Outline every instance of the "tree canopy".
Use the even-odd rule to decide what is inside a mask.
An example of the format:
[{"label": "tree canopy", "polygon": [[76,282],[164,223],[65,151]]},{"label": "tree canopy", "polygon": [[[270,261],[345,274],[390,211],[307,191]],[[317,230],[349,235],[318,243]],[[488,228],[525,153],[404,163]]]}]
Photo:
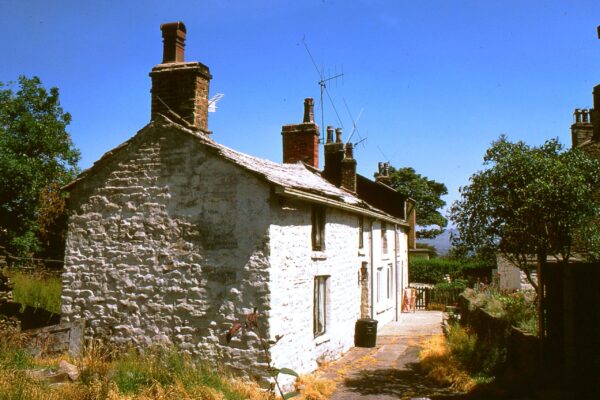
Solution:
[{"label": "tree canopy", "polygon": [[390,184],[394,189],[407,195],[416,200],[417,224],[422,228],[416,232],[418,238],[432,238],[442,233],[447,224],[447,219],[443,216],[439,210],[446,205],[445,201],[440,198],[448,193],[447,188],[444,184],[428,178],[419,174],[412,168],[408,167],[396,169],[390,166],[389,177],[390,175]]},{"label": "tree canopy", "polygon": [[29,78],[20,76],[17,83],[0,84],[0,175],[3,181],[0,187],[0,244],[21,255],[30,255],[43,249],[44,245],[43,241],[48,239],[50,226],[61,215],[64,203],[58,189],[73,178],[77,172],[77,163],[81,154],[74,147],[69,134],[65,129],[71,120],[71,115],[63,111],[60,105],[58,89],[54,87],[47,91],[42,85],[38,77]]},{"label": "tree canopy", "polygon": [[565,151],[557,139],[549,140],[539,147],[531,147],[520,141],[513,143],[502,135],[485,153],[483,165],[487,168],[471,176],[469,185],[460,188],[461,198],[454,203],[450,210],[450,218],[456,225],[459,234],[454,239],[454,244],[465,249],[484,253],[497,252],[527,273],[532,257],[551,255],[566,263],[572,255],[576,245],[587,252],[594,251],[593,243],[598,235],[598,230],[594,229],[598,214],[598,205],[594,198],[595,190],[600,182],[600,164],[579,150],[573,149]]}]

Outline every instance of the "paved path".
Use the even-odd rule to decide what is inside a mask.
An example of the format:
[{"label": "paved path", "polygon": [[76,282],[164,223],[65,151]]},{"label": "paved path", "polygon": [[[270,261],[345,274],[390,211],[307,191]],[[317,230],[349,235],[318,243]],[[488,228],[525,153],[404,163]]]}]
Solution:
[{"label": "paved path", "polygon": [[437,387],[414,368],[418,362],[419,342],[434,334],[441,334],[442,312],[421,311],[416,313],[402,314],[400,321],[391,323],[379,330],[376,348],[352,348],[344,357],[327,367],[322,373],[323,377],[337,382],[337,389],[330,399],[335,400],[352,400],[357,399],[376,400],[426,398],[430,396],[449,395],[453,393],[447,389]]}]

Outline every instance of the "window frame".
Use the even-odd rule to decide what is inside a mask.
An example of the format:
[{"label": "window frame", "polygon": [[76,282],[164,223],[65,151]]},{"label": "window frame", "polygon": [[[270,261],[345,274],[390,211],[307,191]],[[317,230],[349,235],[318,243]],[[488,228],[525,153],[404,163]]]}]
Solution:
[{"label": "window frame", "polygon": [[388,254],[389,249],[387,237],[387,224],[385,221],[381,221],[380,225],[381,237],[381,242],[382,254]]},{"label": "window frame", "polygon": [[324,275],[322,276],[315,276],[313,288],[313,334],[315,338],[324,335],[327,331],[327,324],[328,284],[328,280],[329,276]]},{"label": "window frame", "polygon": [[393,266],[392,264],[388,264],[387,269],[387,299],[389,302],[392,298],[393,292]]},{"label": "window frame", "polygon": [[311,245],[313,251],[325,251],[325,237],[326,215],[326,207],[319,205],[313,205],[311,213]]},{"label": "window frame", "polygon": [[358,225],[359,239],[358,248],[362,250],[363,248],[364,250],[364,217],[361,215],[359,215],[358,220]]}]

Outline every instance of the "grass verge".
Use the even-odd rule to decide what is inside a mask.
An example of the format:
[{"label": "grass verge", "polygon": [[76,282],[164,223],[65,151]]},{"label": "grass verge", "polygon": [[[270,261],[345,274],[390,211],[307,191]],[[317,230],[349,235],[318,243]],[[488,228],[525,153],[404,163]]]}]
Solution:
[{"label": "grass verge", "polygon": [[506,350],[498,347],[492,343],[479,341],[477,335],[462,327],[457,323],[449,323],[447,332],[447,336],[437,335],[427,340],[423,345],[420,355],[420,366],[430,379],[441,385],[463,392],[470,392],[479,384],[489,384],[494,381],[496,374],[505,361]]},{"label": "grass verge", "polygon": [[[225,371],[201,361],[195,360],[173,348],[155,348],[146,350],[143,354],[133,349],[123,352],[118,352],[113,348],[97,342],[90,342],[79,357],[75,358],[69,356],[36,358],[32,357],[22,346],[23,335],[18,332],[18,326],[0,322],[0,400],[186,400],[272,400],[278,398],[255,383],[234,378]],[[56,370],[60,360],[65,360],[77,366],[81,374],[78,381],[59,384],[52,384],[32,378],[30,371],[37,369]],[[302,394],[296,398],[307,400],[326,400],[334,389],[333,383],[310,377],[303,377],[297,382]]]}]

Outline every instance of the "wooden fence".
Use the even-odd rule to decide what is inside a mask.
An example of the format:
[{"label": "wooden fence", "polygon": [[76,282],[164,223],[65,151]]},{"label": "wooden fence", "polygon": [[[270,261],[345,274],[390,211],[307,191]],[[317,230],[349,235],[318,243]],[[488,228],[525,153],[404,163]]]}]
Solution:
[{"label": "wooden fence", "polygon": [[461,289],[454,289],[423,287],[414,287],[410,288],[416,291],[415,299],[415,308],[418,310],[428,310],[431,305],[436,304],[436,305],[451,306],[456,305],[459,297],[463,290]]},{"label": "wooden fence", "polygon": [[547,369],[546,373],[550,381],[561,382],[566,391],[587,396],[594,395],[600,398],[600,383],[597,378],[600,366],[600,263],[570,263],[566,265],[554,263],[546,263],[541,266],[542,302],[543,310],[540,333],[542,340],[543,362]]}]

